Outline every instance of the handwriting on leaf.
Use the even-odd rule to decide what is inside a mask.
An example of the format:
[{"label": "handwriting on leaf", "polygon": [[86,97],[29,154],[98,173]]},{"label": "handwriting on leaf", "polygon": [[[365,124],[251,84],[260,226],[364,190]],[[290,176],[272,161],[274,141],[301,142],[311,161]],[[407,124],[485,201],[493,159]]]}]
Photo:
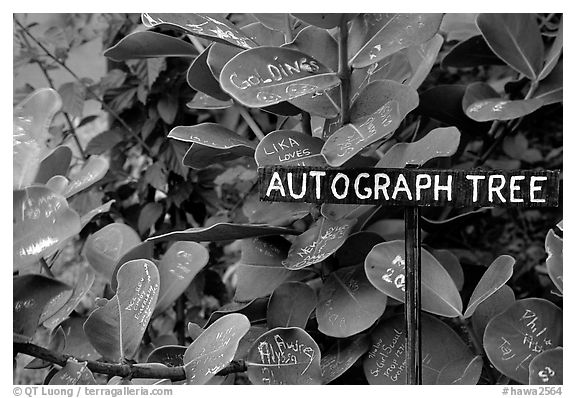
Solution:
[{"label": "handwriting on leaf", "polygon": [[366,334],[362,334],[349,339],[337,339],[336,343],[325,352],[321,358],[322,380],[322,384],[327,384],[342,375],[347,370],[363,355],[367,352],[370,346],[370,339]]},{"label": "handwriting on leaf", "polygon": [[268,134],[261,140],[256,149],[254,157],[259,167],[270,165],[291,165],[314,166],[325,166],[326,164],[320,153],[323,143],[321,139],[304,134],[300,132],[289,130],[277,130]]},{"label": "handwriting on leaf", "polygon": [[536,356],[530,363],[529,368],[529,385],[545,385],[547,384],[558,385],[563,385],[563,347],[559,347],[553,349],[544,351]]}]

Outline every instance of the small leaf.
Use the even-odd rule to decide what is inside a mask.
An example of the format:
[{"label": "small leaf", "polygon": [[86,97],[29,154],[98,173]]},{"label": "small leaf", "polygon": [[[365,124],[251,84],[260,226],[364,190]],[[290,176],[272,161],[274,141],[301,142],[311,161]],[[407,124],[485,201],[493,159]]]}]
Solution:
[{"label": "small leaf", "polygon": [[138,219],[138,230],[141,235],[144,235],[158,220],[164,212],[164,207],[161,203],[155,202],[149,202],[144,206],[140,212]]},{"label": "small leaf", "polygon": [[250,327],[250,323],[246,316],[239,314],[229,314],[219,319],[204,331],[187,349],[184,356],[184,366],[186,375],[187,383],[197,385],[205,384],[217,373],[231,362],[237,350],[239,341],[248,331]]},{"label": "small leaf", "polygon": [[53,192],[59,195],[64,195],[64,194],[69,183],[69,180],[61,175],[56,175],[52,177],[45,183],[45,187],[52,191]]},{"label": "small leaf", "polygon": [[155,349],[150,353],[146,361],[148,363],[160,363],[165,365],[169,367],[178,367],[184,365],[184,355],[187,347],[183,346],[173,345],[168,345],[166,346],[162,346]]},{"label": "small leaf", "polygon": [[165,95],[160,98],[157,104],[157,109],[158,113],[161,118],[167,125],[171,125],[174,121],[178,110],[178,100],[174,97],[170,95]]},{"label": "small leaf", "polygon": [[496,54],[510,66],[519,72],[525,75],[532,80],[536,80],[543,67],[544,48],[539,29],[534,14],[522,13],[513,13],[504,14],[489,13],[477,15],[477,24],[488,45],[492,50]]},{"label": "small leaf", "polygon": [[277,130],[268,134],[259,142],[254,155],[258,167],[274,165],[326,166],[326,164],[320,153],[323,143],[321,139],[297,131],[287,130]]},{"label": "small leaf", "polygon": [[197,56],[191,64],[187,72],[186,78],[188,85],[198,92],[201,92],[221,101],[227,101],[231,99],[227,94],[223,92],[218,81],[215,78],[208,65],[207,60],[211,47],[207,47],[202,53]]},{"label": "small leaf", "polygon": [[112,204],[116,201],[114,200],[110,200],[104,204],[88,211],[88,212],[81,216],[81,225],[83,229],[96,215],[103,213],[109,212]]},{"label": "small leaf", "polygon": [[203,123],[192,126],[178,126],[171,130],[168,137],[185,142],[192,143],[183,160],[183,164],[194,169],[201,169],[218,162],[234,159],[243,156],[253,156],[255,146],[251,141],[241,136],[219,124],[213,123]]},{"label": "small leaf", "polygon": [[262,385],[316,385],[321,384],[320,349],[315,341],[303,329],[293,327],[291,328],[275,328],[262,335],[255,341],[250,350],[246,361],[248,377],[253,384]]},{"label": "small leaf", "polygon": [[62,195],[57,194],[42,186],[33,186],[23,190],[13,191],[13,269],[18,270],[35,262],[60,248],[67,240],[81,231],[80,218],[74,210],[70,209],[66,200]]},{"label": "small leaf", "polygon": [[106,158],[95,155],[92,155],[83,166],[81,170],[68,177],[70,181],[67,187],[65,194],[67,198],[89,187],[104,177],[109,168],[109,162]]},{"label": "small leaf", "polygon": [[95,385],[97,384],[92,373],[87,366],[87,362],[79,362],[73,358],[69,358],[65,366],[61,369],[53,376],[48,384],[51,385]]},{"label": "small leaf", "polygon": [[247,317],[250,323],[261,323],[266,320],[266,314],[268,299],[266,298],[258,298],[260,299],[255,299],[246,303],[233,302],[226,304],[216,311],[211,314],[210,317],[204,326],[205,329],[221,318],[229,314],[241,314]]},{"label": "small leaf", "polygon": [[484,333],[483,345],[487,355],[491,362],[501,373],[523,384],[529,384],[529,364],[538,353],[562,345],[562,311],[556,306],[547,300],[536,298],[530,298],[517,301],[503,312],[493,318],[488,324]]},{"label": "small leaf", "polygon": [[563,101],[563,62],[561,58],[551,72],[545,79],[541,81],[537,89],[534,94],[536,98],[539,98],[543,100],[545,105],[557,103]]},{"label": "small leaf", "polygon": [[88,143],[85,149],[85,153],[89,155],[100,155],[116,146],[116,145],[124,140],[124,135],[122,130],[118,129],[110,129],[112,130],[107,130],[93,137]]},{"label": "small leaf", "polygon": [[84,253],[90,265],[97,271],[105,277],[107,281],[111,281],[113,276],[114,269],[119,259],[131,249],[141,243],[141,241],[137,233],[130,227],[124,224],[118,223],[113,223],[106,226],[89,236],[85,244]]},{"label": "small leaf", "polygon": [[256,47],[256,43],[236,28],[227,20],[205,14],[173,14],[167,13],[163,14],[157,13],[142,13],[142,21],[145,27],[151,28],[158,26],[176,29],[192,35],[219,42],[232,45],[243,48],[251,48]]},{"label": "small leaf", "polygon": [[298,327],[304,329],[312,312],[316,307],[316,294],[313,289],[304,283],[298,282],[286,282],[277,287],[273,292],[268,302],[267,317],[267,325],[269,330],[278,327]]},{"label": "small leaf", "polygon": [[546,78],[552,71],[556,66],[559,60],[560,56],[562,52],[563,42],[563,18],[560,23],[556,37],[552,45],[548,50],[545,55],[544,66],[538,77],[538,80],[542,80]]},{"label": "small leaf", "polygon": [[205,247],[195,242],[175,242],[166,252],[164,256],[159,262],[158,267],[160,278],[160,289],[154,314],[157,315],[165,311],[186,289],[200,270],[209,262],[209,253]]},{"label": "small leaf", "polygon": [[46,184],[53,176],[66,176],[69,168],[72,157],[72,152],[70,148],[65,146],[58,146],[40,162],[39,168],[34,180],[35,183]]},{"label": "small leaf", "polygon": [[551,228],[546,235],[545,245],[546,253],[547,253],[546,266],[549,276],[561,293],[563,293],[563,239],[557,236]]},{"label": "small leaf", "polygon": [[470,105],[465,112],[471,119],[480,122],[499,120],[503,121],[516,119],[527,115],[537,110],[545,104],[544,100],[540,98],[534,98],[526,100],[506,100],[498,98],[493,98],[491,99],[481,100]]},{"label": "small leaf", "polygon": [[439,52],[444,42],[443,37],[439,34],[435,34],[430,40],[417,46],[407,47],[406,52],[412,73],[406,84],[416,90],[424,81],[429,74],[436,61]]},{"label": "small leaf", "polygon": [[336,221],[332,221],[325,218],[321,217],[306,231],[297,237],[293,242],[291,246],[286,259],[282,263],[288,270],[295,270],[307,267],[320,262],[324,260],[334,253],[345,241],[356,221],[356,220],[343,219]]},{"label": "small leaf", "polygon": [[475,333],[479,336],[483,336],[486,326],[491,319],[505,310],[516,301],[513,290],[508,285],[504,285],[479,305],[476,309],[471,318]]},{"label": "small leaf", "polygon": [[[368,354],[364,356],[363,369],[369,384],[401,385],[406,384],[406,366],[401,365],[406,362],[406,348],[404,315],[397,315],[379,324],[370,334],[371,344]],[[434,317],[422,313],[421,323],[422,337],[422,357],[425,364],[422,368],[422,385],[436,384],[438,376],[442,369],[456,360],[463,359],[460,369],[453,370],[462,372],[473,357],[465,343],[460,338],[448,325]]]},{"label": "small leaf", "polygon": [[467,358],[461,358],[447,364],[440,372],[438,376],[437,385],[476,385],[478,382],[482,373],[483,363],[482,357],[478,355],[471,359]]},{"label": "small leaf", "polygon": [[368,329],[383,314],[386,307],[387,296],[373,287],[367,278],[362,265],[342,268],[331,273],[322,286],[319,292],[319,299],[316,315],[319,331],[329,336],[338,337],[348,337]]},{"label": "small leaf", "polygon": [[322,384],[327,384],[334,380],[343,374],[362,356],[367,352],[370,346],[370,341],[367,335],[363,334],[347,340],[337,339],[336,343],[321,356]]},{"label": "small leaf", "polygon": [[62,111],[69,114],[72,118],[81,117],[83,113],[84,103],[86,96],[86,89],[84,85],[79,82],[69,82],[61,85],[58,91],[61,97],[62,101]]},{"label": "small leaf", "polygon": [[563,348],[559,347],[541,352],[541,353],[534,357],[530,363],[529,368],[529,385],[563,385]]},{"label": "small leaf", "polygon": [[464,314],[464,319],[472,316],[478,305],[484,301],[493,294],[511,278],[515,261],[513,257],[506,255],[501,255],[489,266],[476,286],[470,298],[467,309]]},{"label": "small leaf", "polygon": [[212,97],[202,92],[197,92],[193,99],[186,104],[187,107],[191,109],[225,109],[231,107],[233,103],[230,99],[223,101]]},{"label": "small leaf", "polygon": [[242,104],[251,107],[263,107],[327,89],[340,84],[337,75],[315,59],[299,51],[283,48],[263,46],[242,52],[231,59],[224,67],[220,76],[220,83],[223,90],[232,96]]},{"label": "small leaf", "polygon": [[130,34],[123,38],[115,45],[104,52],[104,56],[117,61],[122,61],[130,59],[150,58],[161,57],[195,57],[198,53],[194,46],[187,42],[167,35],[149,31],[143,31]]},{"label": "small leaf", "polygon": [[456,45],[446,54],[442,60],[442,66],[445,67],[465,68],[488,65],[503,65],[504,63],[499,57],[495,55],[481,35],[476,35],[462,41]]},{"label": "small leaf", "polygon": [[132,260],[121,266],[117,275],[118,286],[116,295],[103,306],[96,309],[90,314],[84,325],[84,332],[92,344],[105,359],[116,362],[133,357],[140,345],[143,336],[157,301],[159,288],[159,275],[156,266],[150,260]]},{"label": "small leaf", "polygon": [[[405,254],[404,241],[397,240],[378,244],[371,251],[365,259],[365,269],[368,279],[378,290],[399,301],[404,302],[405,298]],[[462,302],[458,290],[449,274],[428,251],[423,248],[421,253],[422,297],[422,309],[435,314],[448,317],[457,317],[462,315]]]}]

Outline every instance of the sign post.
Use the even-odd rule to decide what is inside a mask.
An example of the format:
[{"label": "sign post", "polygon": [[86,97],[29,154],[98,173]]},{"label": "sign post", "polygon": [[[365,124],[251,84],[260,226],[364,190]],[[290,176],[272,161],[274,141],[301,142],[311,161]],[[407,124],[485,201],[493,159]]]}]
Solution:
[{"label": "sign post", "polygon": [[259,168],[259,186],[260,200],[270,201],[348,204],[359,204],[394,206],[403,206],[405,219],[405,300],[406,366],[407,384],[422,384],[422,356],[420,315],[421,309],[421,248],[419,223],[421,206],[484,207],[558,207],[560,175],[558,171],[536,170],[505,171],[499,170],[451,170],[419,169],[411,165],[404,169],[357,168],[351,169],[302,166],[270,166]]}]

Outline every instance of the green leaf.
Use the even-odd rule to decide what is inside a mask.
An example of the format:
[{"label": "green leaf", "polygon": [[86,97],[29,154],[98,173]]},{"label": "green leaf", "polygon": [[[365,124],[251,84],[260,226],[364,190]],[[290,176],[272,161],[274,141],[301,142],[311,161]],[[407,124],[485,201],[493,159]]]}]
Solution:
[{"label": "green leaf", "polygon": [[481,82],[475,82],[466,86],[466,90],[462,99],[462,109],[465,113],[469,106],[479,101],[487,99],[493,99],[495,98],[500,99],[500,95],[487,83]]},{"label": "green leaf", "polygon": [[464,273],[461,265],[459,260],[453,253],[448,250],[434,250],[432,253],[433,255],[438,261],[446,270],[449,274],[454,282],[458,290],[461,291],[463,287],[464,283]]},{"label": "green leaf", "polygon": [[484,39],[482,35],[476,35],[462,41],[456,45],[446,54],[442,60],[442,67],[445,68],[450,67],[461,68],[465,68],[489,65],[503,65],[504,63],[490,48]]},{"label": "green leaf", "polygon": [[375,167],[390,168],[403,168],[408,164],[416,164],[421,166],[430,160],[439,157],[448,157],[455,154],[460,142],[460,133],[458,129],[454,127],[438,128],[431,131],[425,136],[418,141],[411,143],[399,143],[390,148],[379,161]]},{"label": "green leaf", "polygon": [[26,275],[13,278],[13,328],[14,338],[16,342],[28,342],[33,338],[44,310],[51,300],[56,299],[64,292],[71,294],[71,287],[57,280],[39,275],[31,274]]},{"label": "green leaf", "polygon": [[334,254],[334,256],[337,261],[340,268],[360,264],[375,245],[384,241],[378,234],[371,232],[361,231],[349,235],[344,243]]},{"label": "green leaf", "polygon": [[496,55],[497,55],[511,67],[526,76],[532,80],[536,80],[541,71],[543,66],[544,50],[542,38],[534,14],[522,13],[510,13],[504,14],[488,13],[486,14],[479,14],[476,21],[479,28],[488,45]]},{"label": "green leaf", "polygon": [[547,253],[546,266],[548,274],[555,286],[563,293],[563,239],[556,235],[551,228],[546,235],[545,245],[546,253]]},{"label": "green leaf", "polygon": [[61,175],[56,175],[52,177],[45,183],[45,187],[49,189],[53,192],[60,195],[64,195],[64,194],[69,183],[69,180]]},{"label": "green leaf", "polygon": [[429,74],[436,61],[439,52],[444,42],[443,37],[439,34],[435,34],[431,39],[419,45],[410,47],[405,50],[407,54],[408,59],[412,72],[411,77],[407,80],[406,84],[416,90],[422,84]]},{"label": "green leaf", "polygon": [[529,385],[563,385],[563,347],[559,347],[550,350],[544,351],[534,357],[530,363],[529,368]]},{"label": "green leaf", "polygon": [[70,317],[60,324],[65,336],[66,341],[66,345],[63,353],[70,355],[77,358],[81,358],[87,360],[98,360],[101,356],[93,347],[84,332],[83,325],[86,319],[85,317]]},{"label": "green leaf", "polygon": [[88,143],[85,149],[85,153],[89,155],[100,155],[109,150],[113,148],[119,143],[123,141],[125,137],[123,131],[119,129],[110,129],[112,130],[107,130],[93,137]]},{"label": "green leaf", "polygon": [[209,254],[207,249],[203,246],[195,242],[175,242],[166,252],[164,256],[159,262],[158,267],[160,278],[160,289],[154,314],[157,315],[165,311],[187,288],[198,273],[209,261]]},{"label": "green leaf", "polygon": [[544,62],[544,66],[538,77],[538,80],[542,80],[546,78],[552,71],[556,66],[560,58],[562,52],[563,44],[563,18],[560,23],[556,37],[552,45],[546,52]]},{"label": "green leaf", "polygon": [[117,291],[117,275],[118,271],[123,264],[130,261],[140,259],[144,259],[148,260],[153,261],[154,243],[145,241],[132,246],[129,250],[125,251],[123,255],[117,260],[114,267],[110,285],[113,291]]},{"label": "green leaf", "polygon": [[254,155],[258,167],[274,165],[285,165],[316,166],[321,167],[326,165],[323,158],[320,153],[323,143],[321,139],[297,131],[289,130],[277,130],[268,134],[259,142]]},{"label": "green leaf", "polygon": [[483,361],[481,356],[477,355],[471,359],[469,358],[461,358],[447,364],[440,372],[438,376],[437,385],[476,385],[480,378],[483,366]]},{"label": "green leaf", "polygon": [[313,205],[301,202],[263,202],[257,201],[255,207],[248,209],[244,208],[245,213],[248,217],[251,223],[263,223],[271,225],[284,226],[292,224],[293,222],[303,218],[311,212]]},{"label": "green leaf", "polygon": [[367,278],[362,265],[340,269],[330,274],[320,289],[316,316],[318,323],[318,330],[326,335],[340,338],[354,335],[367,329],[374,324],[379,317],[383,314],[386,307],[387,296],[373,287]]},{"label": "green leaf", "polygon": [[104,52],[104,56],[116,61],[124,61],[130,59],[150,58],[161,57],[195,57],[198,53],[194,46],[187,42],[170,36],[150,31],[143,31],[130,34],[123,38],[115,45]]},{"label": "green leaf", "polygon": [[367,335],[363,334],[346,340],[342,339],[337,339],[335,344],[324,353],[321,358],[322,380],[322,384],[327,384],[334,380],[343,374],[362,356],[367,352],[370,346],[370,341]]},{"label": "green leaf", "polygon": [[206,384],[213,376],[230,363],[234,357],[240,340],[248,331],[250,327],[250,323],[247,317],[241,314],[228,314],[215,322],[202,333],[187,349],[184,356],[184,366],[186,375],[187,383],[197,385]]},{"label": "green leaf", "polygon": [[312,13],[308,14],[304,13],[292,13],[295,17],[309,24],[325,29],[330,29],[339,26],[341,21],[347,14],[331,13]]},{"label": "green leaf", "polygon": [[292,33],[294,26],[298,23],[296,18],[289,14],[285,13],[254,13],[253,16],[264,25],[269,28],[283,32],[286,37],[292,37]]},{"label": "green leaf", "polygon": [[74,210],[70,209],[66,200],[63,196],[55,193],[43,186],[34,186],[21,190],[13,191],[13,269],[18,270],[34,263],[43,257],[56,251],[70,238],[81,231],[80,218]]},{"label": "green leaf", "polygon": [[160,363],[165,365],[169,367],[176,367],[184,365],[184,355],[187,347],[183,346],[173,345],[168,345],[166,346],[162,346],[155,349],[150,353],[146,361],[148,363]]},{"label": "green leaf", "polygon": [[96,215],[103,213],[109,212],[112,204],[116,201],[114,200],[110,200],[104,204],[90,210],[81,216],[81,225],[83,229]]},{"label": "green leaf", "polygon": [[366,42],[357,50],[351,53],[349,62],[353,68],[362,68],[380,60],[404,48],[421,44],[431,39],[439,29],[444,14],[364,14],[363,19],[356,19],[355,22],[360,21],[366,26]]},{"label": "green leaf", "polygon": [[544,101],[544,105],[554,104],[563,101],[563,62],[561,58],[549,75],[543,80],[539,84],[534,94],[536,98],[540,98]]},{"label": "green leaf", "polygon": [[464,318],[469,318],[480,304],[493,294],[510,279],[513,273],[513,267],[515,263],[515,259],[513,257],[506,255],[502,255],[495,259],[484,273],[482,277],[476,286],[471,296],[466,310],[464,314]]},{"label": "green leaf", "polygon": [[218,310],[212,313],[204,326],[205,329],[219,319],[229,314],[236,313],[245,315],[251,323],[261,323],[266,320],[266,314],[268,299],[266,298],[258,298],[245,303],[239,303],[234,301],[223,306]]},{"label": "green leaf", "polygon": [[191,145],[182,161],[184,165],[196,169],[204,168],[212,164],[228,160],[235,159],[242,156],[253,156],[255,148],[254,143],[219,124],[213,123],[203,123],[192,126],[178,126],[171,130],[168,137],[180,141],[191,143]]},{"label": "green leaf", "polygon": [[253,384],[260,385],[321,385],[320,350],[313,338],[301,328],[291,327],[293,328],[275,328],[262,335],[255,341],[250,350],[246,361],[248,377]]},{"label": "green leaf", "polygon": [[562,311],[557,306],[546,300],[538,298],[530,298],[517,301],[503,312],[493,318],[488,324],[484,333],[483,345],[488,357],[497,370],[516,381],[525,384],[529,383],[529,364],[538,353],[561,346],[563,330],[562,325]]},{"label": "green leaf", "polygon": [[446,38],[447,42],[454,41],[463,41],[480,33],[475,21],[476,21],[477,13],[447,13],[444,17],[439,31],[446,33]]},{"label": "green leaf", "polygon": [[493,317],[503,312],[507,308],[515,302],[515,298],[513,290],[508,285],[504,285],[490,296],[477,307],[471,318],[474,330],[477,336],[483,336],[487,324]]},{"label": "green leaf", "polygon": [[126,263],[120,267],[117,276],[118,287],[116,295],[103,306],[95,309],[89,316],[84,325],[85,334],[96,349],[105,359],[115,362],[119,362],[125,359],[133,358],[139,346],[157,301],[159,289],[159,275],[156,266],[150,260],[134,260]]},{"label": "green leaf", "polygon": [[268,303],[267,314],[267,325],[269,330],[278,327],[298,327],[304,329],[311,314],[316,307],[316,293],[311,287],[304,283],[298,282],[285,282],[274,289]]},{"label": "green leaf", "polygon": [[60,110],[62,103],[60,95],[54,89],[41,89],[33,92],[14,108],[13,115],[13,189],[21,189],[31,184],[38,171],[40,161],[48,151],[49,129],[52,119],[56,112]]},{"label": "green leaf", "polygon": [[109,281],[113,279],[114,270],[119,259],[127,253],[128,251],[141,243],[140,237],[132,228],[127,225],[119,223],[113,223],[107,225],[87,238],[84,248],[84,254],[89,264]]},{"label": "green leaf", "polygon": [[243,32],[255,42],[259,45],[270,46],[275,46],[279,47],[285,43],[285,37],[283,32],[279,30],[267,27],[267,26],[260,22],[255,22],[250,24],[249,24],[242,27],[241,30]]},{"label": "green leaf", "polygon": [[[406,362],[405,335],[405,324],[403,315],[397,315],[379,324],[370,334],[371,344],[368,354],[364,356],[363,369],[369,384],[406,385],[406,366],[401,365]],[[464,359],[461,371],[473,357],[467,346],[460,338],[456,332],[443,322],[426,314],[422,314],[421,322],[422,338],[422,384],[427,385],[436,384],[439,373],[449,364],[459,359]]]},{"label": "green leaf", "polygon": [[163,95],[157,103],[157,110],[160,117],[167,125],[172,125],[176,117],[178,110],[178,99],[170,95]]},{"label": "green leaf", "polygon": [[207,47],[202,53],[197,56],[191,64],[187,72],[186,78],[188,85],[198,92],[201,92],[221,101],[226,101],[230,100],[230,96],[223,92],[218,81],[215,78],[211,70],[208,65],[207,61],[211,47]]},{"label": "green leaf", "polygon": [[164,212],[164,207],[161,203],[155,202],[148,202],[141,210],[138,219],[138,230],[141,235],[144,235],[158,220]]},{"label": "green leaf", "polygon": [[66,146],[58,146],[40,162],[40,166],[34,180],[35,183],[46,184],[53,176],[66,176],[69,168],[72,157],[72,152],[70,148]]},{"label": "green leaf", "polygon": [[79,362],[73,358],[69,358],[65,366],[61,369],[53,376],[48,384],[51,385],[95,385],[97,384],[92,373],[87,366],[87,362]]},{"label": "green leaf", "polygon": [[151,237],[146,240],[150,242],[171,241],[175,240],[200,242],[207,241],[227,241],[232,240],[275,235],[295,235],[300,232],[292,229],[262,224],[241,224],[219,223],[209,227],[191,228],[181,231],[176,231]]},{"label": "green leaf", "polygon": [[[405,298],[405,252],[404,241],[398,240],[377,244],[371,251],[365,259],[365,269],[368,279],[378,290],[399,301],[404,302]],[[422,249],[421,255],[422,293],[422,309],[435,314],[448,317],[458,317],[462,315],[462,301],[456,286],[448,273],[427,250]]]},{"label": "green leaf", "polygon": [[157,13],[142,13],[142,21],[145,27],[151,28],[159,26],[179,30],[192,35],[207,39],[248,49],[258,46],[253,41],[227,20],[205,14],[173,14],[167,13],[163,14]]},{"label": "green leaf", "polygon": [[110,165],[107,158],[96,155],[92,155],[84,164],[81,170],[69,176],[70,181],[66,189],[65,194],[67,198],[89,187],[104,177],[108,170]]},{"label": "green leaf", "polygon": [[297,270],[323,261],[331,255],[344,243],[357,219],[343,219],[334,221],[321,217],[306,231],[297,237],[292,243],[286,259],[282,263],[288,270]]},{"label": "green leaf", "polygon": [[244,105],[258,108],[279,103],[288,100],[327,89],[339,84],[338,76],[317,60],[299,51],[283,48],[263,46],[242,52],[231,59],[224,67],[220,76],[220,82],[222,89]]},{"label": "green leaf", "polygon": [[248,331],[240,341],[235,355],[234,360],[246,360],[247,356],[250,349],[256,340],[263,334],[269,330],[264,326],[251,326]]},{"label": "green leaf", "polygon": [[197,92],[193,99],[186,104],[187,107],[191,109],[225,109],[231,107],[233,103],[231,99],[223,101],[212,97],[202,92]]},{"label": "green leaf", "polygon": [[244,50],[239,48],[226,45],[219,43],[213,43],[209,48],[208,54],[206,62],[214,78],[219,82],[220,75],[225,64],[236,55],[242,52]]},{"label": "green leaf", "polygon": [[61,97],[62,101],[62,111],[69,114],[73,118],[82,117],[84,106],[84,102],[86,98],[86,89],[84,85],[79,82],[75,81],[62,84],[58,91]]}]

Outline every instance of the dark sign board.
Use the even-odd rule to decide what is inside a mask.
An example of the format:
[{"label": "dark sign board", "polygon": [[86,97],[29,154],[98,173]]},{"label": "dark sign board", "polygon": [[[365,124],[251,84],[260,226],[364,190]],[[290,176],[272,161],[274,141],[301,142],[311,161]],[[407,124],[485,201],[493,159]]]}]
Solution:
[{"label": "dark sign board", "polygon": [[505,171],[501,170],[461,170],[360,168],[348,169],[295,166],[267,166],[259,169],[259,180],[260,200],[268,201],[349,204],[373,204],[393,206],[442,206],[446,205],[456,207],[553,207],[558,206],[560,176],[558,171],[534,170]]}]

